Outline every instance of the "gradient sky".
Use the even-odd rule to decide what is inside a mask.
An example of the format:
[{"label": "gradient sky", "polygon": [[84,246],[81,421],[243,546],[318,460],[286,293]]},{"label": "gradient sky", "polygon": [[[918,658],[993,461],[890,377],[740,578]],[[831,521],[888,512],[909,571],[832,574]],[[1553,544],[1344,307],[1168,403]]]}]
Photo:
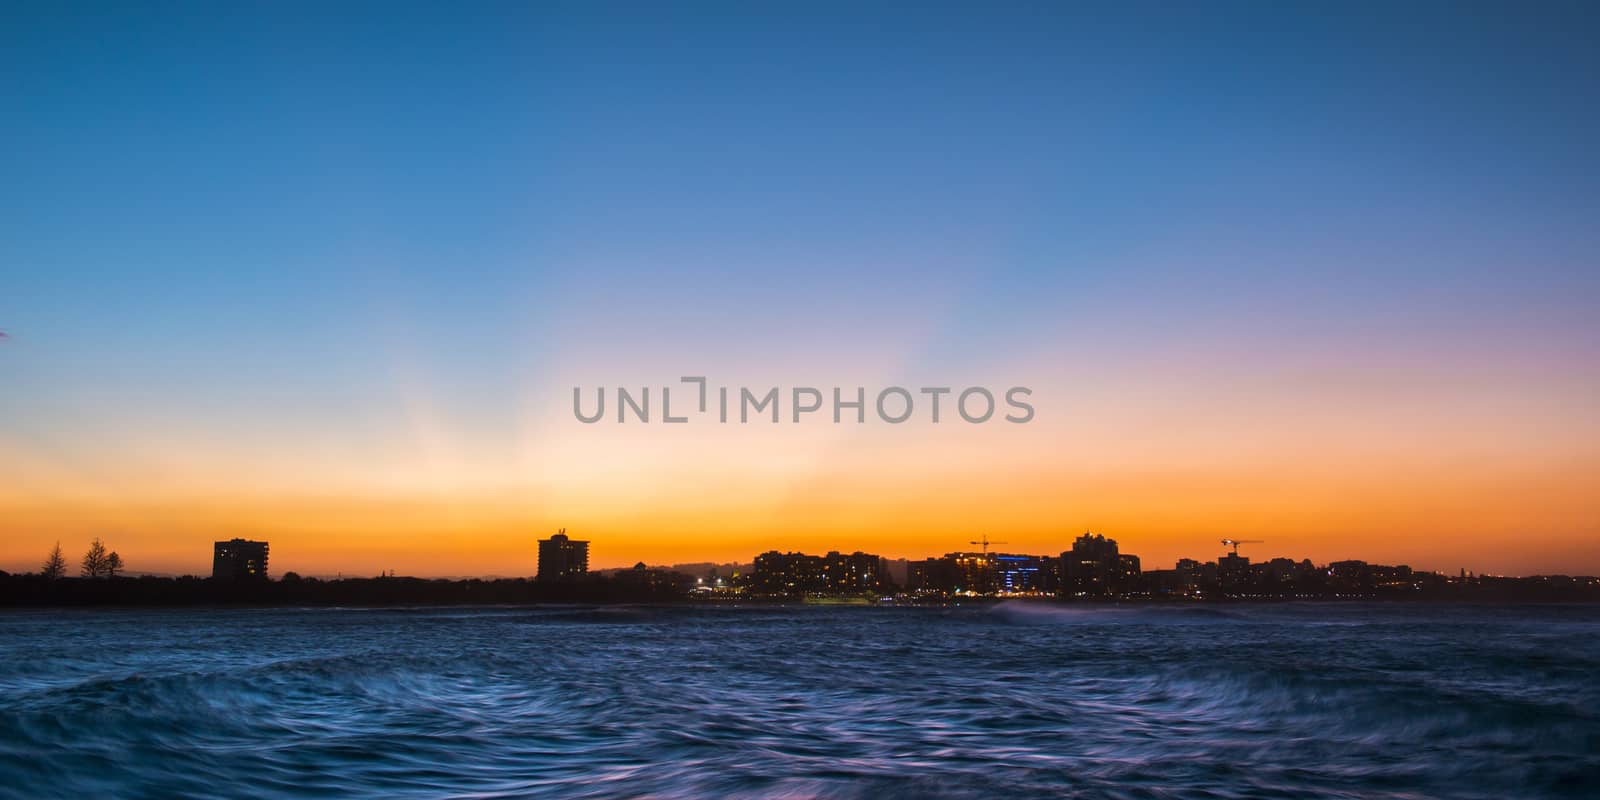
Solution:
[{"label": "gradient sky", "polygon": [[[1153,567],[1220,554],[1222,535],[1267,540],[1245,552],[1496,572],[1600,573],[1600,15],[1585,3],[798,4],[6,4],[0,14],[0,387],[0,569],[34,570],[57,539],[73,554],[99,535],[137,572],[206,572],[214,538],[269,538],[274,573],[530,574],[534,539],[561,527],[593,541],[593,565],[746,559],[763,549],[865,549],[893,557],[939,555],[985,533],[1013,551],[1058,553],[1083,528],[1106,532]],[[572,386],[660,385],[694,373],[726,386],[1030,385],[1038,415],[1030,425],[579,425],[570,412]]]}]

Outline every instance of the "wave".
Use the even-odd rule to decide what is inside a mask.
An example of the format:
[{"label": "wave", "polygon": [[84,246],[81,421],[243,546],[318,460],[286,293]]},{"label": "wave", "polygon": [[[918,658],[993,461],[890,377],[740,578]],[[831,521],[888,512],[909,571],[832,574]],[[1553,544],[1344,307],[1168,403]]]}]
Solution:
[{"label": "wave", "polygon": [[0,617],[0,797],[125,796],[983,798],[996,796],[1149,797],[1578,797],[1600,777],[1599,614],[1572,612],[1550,621],[1529,613],[1337,607],[1312,612],[1274,607],[1084,606],[1020,602],[950,609],[568,607],[531,609],[126,614],[100,626],[91,615]]}]

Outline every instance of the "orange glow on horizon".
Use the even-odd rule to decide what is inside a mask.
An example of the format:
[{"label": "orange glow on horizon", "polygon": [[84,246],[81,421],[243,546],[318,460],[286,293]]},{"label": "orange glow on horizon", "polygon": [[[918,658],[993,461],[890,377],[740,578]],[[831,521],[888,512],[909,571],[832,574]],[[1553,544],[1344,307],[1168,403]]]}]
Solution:
[{"label": "orange glow on horizon", "polygon": [[330,433],[283,436],[248,428],[205,438],[185,430],[125,432],[81,453],[45,451],[0,436],[0,465],[13,480],[0,489],[0,570],[34,571],[57,539],[71,555],[97,535],[122,554],[132,573],[206,574],[212,541],[242,536],[271,542],[271,573],[374,575],[386,570],[420,576],[531,575],[537,540],[562,527],[592,543],[594,568],[698,562],[746,562],[763,550],[862,550],[893,558],[924,558],[962,549],[981,533],[1006,542],[1006,551],[1056,555],[1086,528],[1107,534],[1151,569],[1169,567],[1179,557],[1214,559],[1224,536],[1266,540],[1246,553],[1254,558],[1361,559],[1445,571],[1600,574],[1600,494],[1592,490],[1600,455],[1591,432],[1566,427],[1581,388],[1538,394],[1501,383],[1471,382],[1453,404],[1435,403],[1438,379],[1393,382],[1359,393],[1328,391],[1326,378],[1280,385],[1200,384],[1179,375],[1166,384],[1072,385],[1068,378],[1034,388],[1040,416],[1031,424],[580,425],[558,404],[536,408],[505,437],[488,437],[417,402],[393,435],[351,441]]},{"label": "orange glow on horizon", "polygon": [[793,491],[774,492],[728,479],[714,496],[682,495],[632,507],[572,491],[534,501],[532,493],[352,497],[228,494],[136,500],[85,497],[48,501],[6,500],[0,563],[9,570],[31,570],[58,538],[70,554],[98,535],[123,554],[134,572],[206,574],[212,541],[237,536],[270,540],[273,573],[369,575],[388,570],[419,576],[528,575],[535,566],[534,542],[560,527],[590,542],[593,568],[713,561],[745,563],[762,550],[864,550],[893,558],[921,558],[969,548],[966,542],[982,534],[1007,542],[1002,551],[1056,554],[1085,528],[1105,533],[1144,559],[1146,569],[1169,567],[1179,557],[1216,558],[1223,535],[1264,539],[1248,555],[1326,561],[1349,558],[1451,571],[1459,568],[1515,574],[1596,572],[1596,526],[1566,528],[1572,518],[1596,519],[1596,502],[1579,476],[1596,472],[1593,462],[1547,473],[1529,472],[1513,482],[1493,473],[1402,485],[1383,474],[1354,477],[1314,473],[1200,475],[1188,472],[1095,475],[1081,472],[975,483],[955,474],[874,486],[850,475],[819,476]]}]

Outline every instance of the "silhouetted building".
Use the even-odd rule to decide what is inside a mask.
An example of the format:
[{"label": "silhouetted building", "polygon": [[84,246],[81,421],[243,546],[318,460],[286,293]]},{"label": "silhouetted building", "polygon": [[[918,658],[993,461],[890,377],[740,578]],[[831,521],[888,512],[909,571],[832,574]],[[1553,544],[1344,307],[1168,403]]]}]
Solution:
[{"label": "silhouetted building", "polygon": [[1214,564],[1210,564],[1212,577],[1208,578],[1206,566],[1194,559],[1185,558],[1177,560],[1175,568],[1176,593],[1185,596],[1195,596],[1199,594],[1203,584],[1214,581]]},{"label": "silhouetted building", "polygon": [[1141,584],[1146,592],[1153,597],[1175,597],[1183,595],[1182,578],[1178,570],[1174,569],[1157,569],[1143,572],[1141,576]]},{"label": "silhouetted building", "polygon": [[960,593],[989,594],[995,592],[996,580],[992,554],[980,552],[959,552],[947,554],[943,557],[955,566],[956,582],[955,591]]},{"label": "silhouetted building", "polygon": [[1008,553],[954,552],[941,557],[908,563],[906,587],[913,594],[964,595],[1021,594],[1055,594],[1059,587],[1059,569],[1056,558],[1046,556]]},{"label": "silhouetted building", "polygon": [[1407,565],[1390,566],[1372,565],[1371,569],[1374,586],[1380,590],[1402,590],[1415,588],[1413,570]]},{"label": "silhouetted building", "polygon": [[905,558],[891,559],[886,558],[884,562],[888,578],[891,583],[902,586],[907,585],[909,578],[909,560]]},{"label": "silhouetted building", "polygon": [[749,588],[756,594],[779,596],[784,595],[800,595],[820,587],[820,558],[796,552],[785,553],[774,550],[758,555],[754,558]]},{"label": "silhouetted building", "polygon": [[1139,592],[1142,571],[1140,558],[1136,555],[1128,554],[1119,554],[1117,563],[1113,573],[1112,582],[1112,592],[1122,595],[1133,594]]},{"label": "silhouetted building", "polygon": [[912,563],[908,568],[907,584],[910,591],[926,594],[993,594],[1002,580],[997,567],[999,554],[979,552],[953,552],[940,557]]},{"label": "silhouetted building", "polygon": [[1366,596],[1372,593],[1375,584],[1373,568],[1362,560],[1346,560],[1329,563],[1328,568],[1328,586],[1337,596]]},{"label": "silhouetted building", "polygon": [[1291,559],[1282,557],[1270,559],[1267,563],[1257,565],[1257,571],[1263,590],[1280,591],[1294,583],[1299,573],[1299,565]]},{"label": "silhouetted building", "polygon": [[992,554],[993,586],[996,592],[1016,594],[1055,593],[1059,584],[1056,559],[1044,556],[1012,554]]},{"label": "silhouetted building", "polygon": [[813,594],[853,594],[882,591],[890,586],[886,565],[882,557],[857,551],[847,555],[832,550],[824,556],[814,556],[796,552],[771,551],[756,556],[750,581],[750,589],[759,595],[790,596]]},{"label": "silhouetted building", "polygon": [[953,557],[947,556],[942,558],[931,558],[909,562],[906,581],[907,590],[916,594],[951,594],[956,592],[962,583],[963,572]]},{"label": "silhouetted building", "polygon": [[1253,583],[1253,577],[1249,558],[1235,553],[1228,553],[1220,557],[1217,562],[1217,580],[1220,590],[1225,594],[1236,594],[1245,592]]},{"label": "silhouetted building", "polygon": [[633,568],[614,572],[613,579],[618,586],[633,591],[643,591],[656,594],[686,593],[696,586],[696,578],[670,569],[649,567],[640,561]]},{"label": "silhouetted building", "polygon": [[1115,540],[1086,532],[1074,541],[1072,549],[1061,554],[1060,563],[1062,581],[1061,590],[1064,595],[1078,597],[1102,597],[1130,592],[1136,588],[1140,571],[1139,559],[1135,556],[1120,554]]},{"label": "silhouetted building", "polygon": [[268,576],[268,560],[269,546],[267,542],[246,540],[241,537],[226,541],[214,542],[213,578],[233,580],[246,579],[266,580]]},{"label": "silhouetted building", "polygon": [[828,591],[845,593],[878,591],[890,585],[887,563],[881,557],[859,551],[846,555],[831,550],[825,557],[823,572]]},{"label": "silhouetted building", "polygon": [[572,540],[565,533],[565,528],[550,538],[538,541],[538,553],[537,580],[554,580],[579,576],[588,572],[588,541]]}]

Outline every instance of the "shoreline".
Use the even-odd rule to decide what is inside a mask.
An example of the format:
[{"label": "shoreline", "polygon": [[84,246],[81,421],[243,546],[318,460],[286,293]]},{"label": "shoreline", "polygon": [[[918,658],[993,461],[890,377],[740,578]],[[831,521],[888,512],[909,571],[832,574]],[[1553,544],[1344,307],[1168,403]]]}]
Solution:
[{"label": "shoreline", "polygon": [[319,602],[207,601],[187,603],[169,602],[44,602],[0,603],[0,614],[14,611],[175,610],[214,611],[245,610],[426,610],[441,609],[523,610],[668,609],[751,611],[780,609],[849,610],[855,611],[919,609],[932,610],[991,607],[1013,604],[1055,609],[1100,610],[1129,609],[1210,609],[1236,607],[1344,607],[1361,605],[1438,607],[1445,606],[1510,608],[1529,607],[1600,607],[1600,598],[1490,598],[1456,597],[1402,598],[1386,597],[1270,599],[1161,599],[1067,600],[1051,598],[997,597],[936,601],[897,601],[870,603],[822,603],[780,598],[747,598],[736,600],[655,600],[484,602],[470,601],[452,602],[396,600],[387,602]]}]

